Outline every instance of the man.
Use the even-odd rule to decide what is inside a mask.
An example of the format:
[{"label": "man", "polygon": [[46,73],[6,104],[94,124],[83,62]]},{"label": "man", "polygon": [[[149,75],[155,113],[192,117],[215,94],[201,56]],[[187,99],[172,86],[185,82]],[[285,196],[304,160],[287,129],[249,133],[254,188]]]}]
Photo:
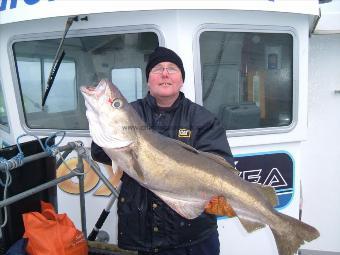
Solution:
[{"label": "man", "polygon": [[[122,249],[137,250],[139,255],[153,254],[164,255],[215,255],[219,254],[219,244],[216,217],[210,214],[204,213],[192,220],[187,220],[179,215],[154,194],[140,185],[124,173],[122,180],[122,184],[118,202],[118,244]],[[214,153],[223,157],[233,165],[232,156],[224,129],[216,118],[209,111],[186,98],[180,90],[184,84],[185,72],[182,61],[176,53],[169,49],[159,46],[150,56],[146,69],[146,78],[148,82],[149,94],[144,98],[131,103],[134,108],[149,127],[164,135],[184,142],[199,150]],[[91,150],[94,159],[104,163],[111,164],[110,160],[102,150],[93,142]]]}]

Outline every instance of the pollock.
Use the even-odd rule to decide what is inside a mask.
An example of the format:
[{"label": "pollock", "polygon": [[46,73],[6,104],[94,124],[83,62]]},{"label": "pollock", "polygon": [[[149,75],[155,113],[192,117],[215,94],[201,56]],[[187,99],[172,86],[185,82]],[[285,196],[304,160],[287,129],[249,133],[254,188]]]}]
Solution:
[{"label": "pollock", "polygon": [[222,196],[231,207],[243,226],[249,233],[268,225],[274,236],[277,246],[279,255],[293,255],[305,241],[311,241],[319,236],[319,232],[313,227],[294,218],[276,211],[273,207],[277,198],[272,188],[248,182],[239,177],[237,170],[222,158],[213,154],[199,151],[184,143],[161,135],[147,127],[117,88],[108,80],[101,80],[97,87],[82,87],[81,91],[85,99],[86,111],[91,137],[124,172],[157,195],[179,214],[188,219],[192,219],[199,216],[213,197]]}]

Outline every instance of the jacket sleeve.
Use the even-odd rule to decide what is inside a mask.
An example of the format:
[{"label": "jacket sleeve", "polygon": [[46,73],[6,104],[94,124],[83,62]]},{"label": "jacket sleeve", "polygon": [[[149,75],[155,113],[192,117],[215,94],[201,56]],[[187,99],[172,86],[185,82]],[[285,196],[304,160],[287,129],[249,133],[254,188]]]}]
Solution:
[{"label": "jacket sleeve", "polygon": [[[108,165],[112,166],[112,161],[107,155],[101,147],[96,144],[96,143],[92,141],[91,146],[91,153],[92,159],[98,162]],[[123,182],[128,178],[130,178],[124,171],[123,174],[121,178],[122,183]]]},{"label": "jacket sleeve", "polygon": [[102,148],[98,146],[95,142],[92,141],[91,148],[91,153],[92,159],[101,163],[109,165],[112,165],[112,161],[111,160],[107,155]]},{"label": "jacket sleeve", "polygon": [[226,131],[221,124],[219,120],[215,117],[207,119],[209,120],[203,122],[199,127],[196,139],[194,142],[194,147],[199,150],[216,154],[221,156],[227,160],[234,167],[234,161],[232,153],[226,135]]}]

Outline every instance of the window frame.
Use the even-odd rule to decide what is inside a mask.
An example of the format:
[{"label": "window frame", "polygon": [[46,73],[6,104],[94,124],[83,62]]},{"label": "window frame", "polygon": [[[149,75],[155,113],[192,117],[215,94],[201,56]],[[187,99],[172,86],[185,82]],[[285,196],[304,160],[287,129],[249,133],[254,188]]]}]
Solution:
[{"label": "window frame", "polygon": [[220,32],[263,33],[273,34],[275,33],[292,35],[292,41],[293,47],[292,58],[292,82],[293,80],[292,89],[292,119],[290,125],[285,126],[252,128],[235,130],[225,130],[229,137],[231,137],[271,134],[283,133],[287,133],[293,130],[297,124],[298,118],[298,93],[299,53],[298,49],[299,41],[296,30],[292,27],[280,26],[252,25],[238,25],[216,24],[206,23],[208,24],[202,24],[196,31],[193,42],[194,56],[194,69],[195,91],[195,102],[203,106],[202,89],[203,91],[202,74],[200,52],[200,42],[199,44],[200,37],[203,32]]},{"label": "window frame", "polygon": [[[24,110],[23,101],[21,97],[21,90],[16,66],[15,55],[13,48],[14,44],[19,42],[43,40],[54,39],[60,39],[64,31],[60,31],[58,32],[48,32],[25,34],[13,36],[9,41],[7,46],[10,59],[10,64],[11,72],[14,78],[14,88],[18,109],[20,124],[23,129],[27,134],[49,135],[57,130],[49,128],[48,129],[34,128],[29,127],[26,123],[26,116]],[[72,30],[68,32],[67,38],[94,36],[98,36],[129,33],[136,33],[151,32],[156,34],[160,46],[164,46],[164,36],[160,28],[156,25],[151,24],[149,25],[132,25],[112,27],[93,28],[85,29]],[[89,129],[66,129],[68,137],[76,135],[81,137],[89,135]],[[78,79],[78,74],[76,71],[76,82]]]},{"label": "window frame", "polygon": [[2,125],[4,124],[0,123],[0,131],[5,131],[6,133],[10,133],[10,128],[9,113],[7,105],[7,101],[6,99],[5,92],[3,84],[1,77],[1,73],[0,75],[0,89],[1,89],[4,102],[5,109],[8,125]]}]

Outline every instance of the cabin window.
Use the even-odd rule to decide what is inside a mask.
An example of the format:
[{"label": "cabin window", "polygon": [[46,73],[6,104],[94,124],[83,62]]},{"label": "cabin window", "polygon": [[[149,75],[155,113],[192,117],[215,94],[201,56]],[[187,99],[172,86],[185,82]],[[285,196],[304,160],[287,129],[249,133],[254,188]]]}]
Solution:
[{"label": "cabin window", "polygon": [[220,31],[203,31],[199,37],[201,78],[202,86],[202,101],[204,106],[219,118],[227,130],[234,130],[288,126],[292,123],[293,109],[293,38],[291,34],[285,33],[234,32]]},{"label": "cabin window", "polygon": [[6,108],[5,106],[4,95],[2,88],[1,81],[0,83],[0,127],[6,130],[8,130],[9,125],[8,124],[8,118]]},{"label": "cabin window", "polygon": [[[84,100],[79,90],[80,86],[89,85],[96,86],[101,79],[106,78],[111,79],[122,91],[129,101],[133,101],[144,96],[147,92],[146,80],[142,73],[146,66],[148,57],[154,48],[159,45],[157,33],[151,32],[125,33],[115,34],[72,37],[72,31],[64,42],[63,47],[65,54],[44,107],[42,107],[42,100],[53,59],[61,39],[45,39],[18,41],[12,44],[16,64],[25,121],[28,128],[35,129],[88,130],[88,122],[86,117]],[[75,35],[80,36],[78,31]]]},{"label": "cabin window", "polygon": [[59,72],[63,75],[59,75],[55,78],[53,86],[50,91],[46,102],[44,108],[42,108],[42,99],[47,85],[47,81],[53,60],[44,58],[18,58],[17,63],[20,79],[21,89],[23,98],[24,108],[26,113],[34,113],[43,111],[47,113],[55,113],[69,111],[74,111],[76,108],[76,101],[77,101],[75,89],[75,62],[66,60],[59,66]]},{"label": "cabin window", "polygon": [[112,81],[119,89],[123,95],[124,95],[128,102],[130,102],[134,101],[139,98],[142,98],[143,94],[142,72],[143,71],[139,68],[121,68],[117,69],[113,69],[111,72],[112,77]]}]

